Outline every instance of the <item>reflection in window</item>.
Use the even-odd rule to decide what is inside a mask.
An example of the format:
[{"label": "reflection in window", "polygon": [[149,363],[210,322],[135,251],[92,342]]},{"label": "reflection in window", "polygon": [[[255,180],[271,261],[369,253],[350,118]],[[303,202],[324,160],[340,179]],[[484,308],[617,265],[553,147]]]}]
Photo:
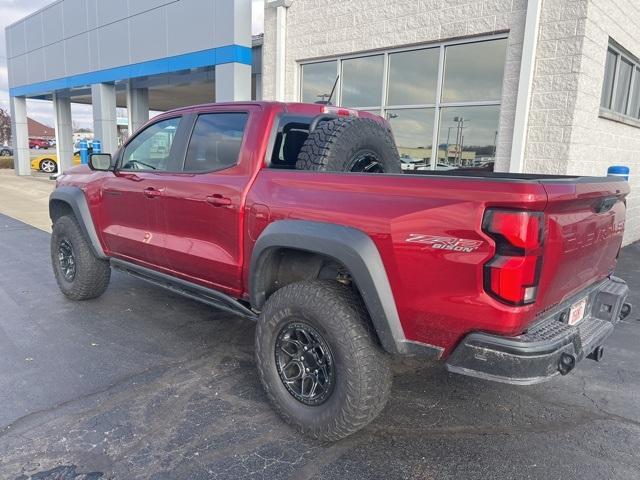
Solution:
[{"label": "reflection in window", "polygon": [[387,100],[387,105],[404,105],[431,104],[435,103],[438,73],[439,55],[439,49],[433,48],[389,54],[389,84]]},{"label": "reflection in window", "polygon": [[393,109],[387,110],[386,115],[392,128],[395,140],[402,162],[402,169],[406,171],[426,169],[429,168],[432,151],[433,125],[434,123],[434,108],[423,108],[421,109]]},{"label": "reflection in window", "polygon": [[628,112],[628,115],[634,118],[638,119],[640,116],[640,68],[636,68],[635,75],[634,87],[632,95]]},{"label": "reflection in window", "polygon": [[[337,61],[324,62],[303,65],[302,70],[302,102],[314,103],[321,101],[327,101],[329,97],[337,76]],[[335,102],[335,95],[332,101]]]},{"label": "reflection in window", "polygon": [[221,170],[235,165],[238,159],[248,114],[243,112],[230,112],[226,113],[203,114],[198,117],[188,146],[184,170],[200,172]]},{"label": "reflection in window", "polygon": [[623,57],[619,69],[619,75],[616,88],[616,93],[614,109],[617,112],[625,114],[629,95],[629,91],[631,83],[631,78],[633,70],[633,65]]},{"label": "reflection in window", "polygon": [[366,107],[381,105],[382,89],[383,67],[384,58],[383,54],[373,56],[343,60],[342,64],[342,105],[346,107]]},{"label": "reflection in window", "polygon": [[507,43],[506,39],[450,46],[445,49],[445,65],[442,102],[460,102],[465,101],[500,100],[502,88]]},{"label": "reflection in window", "polygon": [[611,103],[613,91],[613,87],[616,65],[618,56],[615,52],[609,49],[607,52],[605,67],[605,71],[601,103],[601,106],[605,108],[611,108]]},{"label": "reflection in window", "polygon": [[443,170],[464,167],[476,167],[492,170],[495,157],[499,117],[499,105],[491,106],[456,107],[442,108],[441,113],[439,135],[438,161],[437,170]]},{"label": "reflection in window", "polygon": [[169,168],[169,163],[171,147],[177,131],[180,120],[180,117],[164,120],[153,124],[134,137],[134,139],[127,145],[123,154],[121,166],[122,170],[146,170],[165,171]]}]

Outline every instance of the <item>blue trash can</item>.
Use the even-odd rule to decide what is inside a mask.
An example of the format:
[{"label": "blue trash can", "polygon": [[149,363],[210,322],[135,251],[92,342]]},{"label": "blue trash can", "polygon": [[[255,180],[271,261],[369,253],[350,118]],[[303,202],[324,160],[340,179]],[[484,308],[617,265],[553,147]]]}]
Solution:
[{"label": "blue trash can", "polygon": [[93,153],[102,153],[101,146],[101,141],[97,139],[94,139],[93,142]]},{"label": "blue trash can", "polygon": [[610,166],[607,172],[607,176],[614,177],[621,177],[625,179],[627,182],[629,179],[629,175],[630,171],[629,167],[625,166]]},{"label": "blue trash can", "polygon": [[89,159],[88,148],[88,144],[86,140],[81,140],[79,143],[79,147],[81,162],[83,164],[88,164]]}]

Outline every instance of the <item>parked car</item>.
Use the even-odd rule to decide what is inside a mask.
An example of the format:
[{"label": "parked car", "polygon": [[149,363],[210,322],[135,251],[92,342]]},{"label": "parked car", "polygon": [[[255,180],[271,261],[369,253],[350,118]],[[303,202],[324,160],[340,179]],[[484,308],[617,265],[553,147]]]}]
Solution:
[{"label": "parked car", "polygon": [[13,156],[13,152],[14,154],[12,147],[8,146],[0,146],[0,156],[4,157]]},{"label": "parked car", "polygon": [[[58,171],[58,160],[57,155],[54,151],[51,154],[47,154],[38,156],[31,159],[31,170],[41,171],[47,173],[54,173]],[[73,164],[78,166],[81,162],[80,151],[75,151],[73,158]]]},{"label": "parked car", "polygon": [[50,198],[52,265],[59,288],[71,300],[88,300],[104,294],[113,268],[257,322],[255,345],[256,368],[269,400],[284,420],[316,439],[333,440],[347,436],[373,420],[384,408],[392,385],[389,355],[421,356],[441,361],[450,372],[514,384],[532,384],[571,372],[583,358],[601,359],[605,340],[630,309],[627,283],[612,275],[623,239],[628,183],[619,178],[435,171],[401,175],[400,159],[387,121],[371,114],[316,104],[250,102],[195,106],[160,114],[135,134],[113,155],[93,154],[89,163],[63,172]]},{"label": "parked car", "polygon": [[47,149],[50,147],[49,140],[42,139],[30,138],[29,141],[29,148],[32,149]]}]

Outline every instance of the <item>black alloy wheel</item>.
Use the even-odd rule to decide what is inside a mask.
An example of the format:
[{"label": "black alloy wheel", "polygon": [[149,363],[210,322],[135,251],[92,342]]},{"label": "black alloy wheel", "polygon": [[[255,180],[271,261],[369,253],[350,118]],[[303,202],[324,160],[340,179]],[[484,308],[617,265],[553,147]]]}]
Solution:
[{"label": "black alloy wheel", "polygon": [[319,405],[329,398],[335,386],[333,357],[326,341],[316,329],[303,322],[294,322],[286,325],[278,334],[275,345],[276,368],[284,386],[293,397],[305,405]]},{"label": "black alloy wheel", "polygon": [[65,239],[60,242],[58,250],[58,257],[61,271],[65,280],[71,283],[74,279],[76,274],[76,263],[74,254],[72,246],[69,241]]}]

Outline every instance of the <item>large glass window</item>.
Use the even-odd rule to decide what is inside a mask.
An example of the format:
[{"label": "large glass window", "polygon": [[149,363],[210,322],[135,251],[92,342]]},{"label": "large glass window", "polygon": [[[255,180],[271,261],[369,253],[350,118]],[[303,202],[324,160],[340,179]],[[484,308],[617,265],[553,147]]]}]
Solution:
[{"label": "large glass window", "polygon": [[382,98],[382,81],[383,77],[384,59],[383,55],[377,55],[373,56],[363,57],[344,60],[342,63],[342,100],[341,104],[346,107],[368,107],[380,105]]},{"label": "large glass window", "polygon": [[438,158],[437,169],[442,170],[457,168],[478,167],[491,169],[495,157],[499,118],[499,106],[446,107],[441,110],[440,126],[438,141]]},{"label": "large glass window", "polygon": [[184,167],[184,171],[200,171],[200,172],[221,170],[235,165],[238,159],[248,114],[243,112],[231,112],[227,113],[216,113],[199,115],[189,143]]},{"label": "large glass window", "polygon": [[636,67],[635,72],[635,77],[634,86],[628,110],[628,115],[634,118],[640,118],[640,68]]},{"label": "large glass window", "polygon": [[434,104],[436,97],[439,55],[439,48],[430,48],[389,54],[389,85],[387,99],[387,105],[399,105]]},{"label": "large glass window", "polygon": [[432,154],[433,124],[434,122],[434,108],[422,108],[418,109],[390,109],[385,112],[394,133],[395,140],[402,163],[402,170],[415,170],[424,169],[429,167]]},{"label": "large glass window", "polygon": [[632,74],[634,67],[632,63],[623,58],[619,67],[619,74],[616,89],[616,95],[615,99],[614,110],[621,113],[626,113],[628,98],[629,100],[629,94]]},{"label": "large glass window", "polygon": [[507,39],[450,46],[445,48],[445,65],[442,102],[457,102],[491,100],[499,100],[501,96],[507,41]]},{"label": "large glass window", "polygon": [[302,65],[302,102],[313,103],[320,101],[328,101],[330,94],[337,77],[337,61],[324,62]]},{"label": "large glass window", "polygon": [[[338,58],[330,64],[341,72],[334,100],[340,105],[381,114],[389,120],[402,161],[402,168],[406,171],[430,169],[474,168],[492,169],[495,155],[507,44],[507,36],[497,36],[492,39],[450,42],[421,48],[415,47],[355,57]],[[327,61],[302,64],[300,97],[305,101],[316,101],[308,93],[312,88],[313,81],[306,78],[309,67],[326,68]]]},{"label": "large glass window", "polygon": [[601,108],[636,119],[640,118],[640,60],[633,57],[611,40],[606,56],[602,90]]},{"label": "large glass window", "polygon": [[148,127],[139,134],[127,145],[123,154],[121,165],[121,169],[126,170],[136,170],[165,171],[169,168],[171,147],[177,131],[180,120],[179,117],[158,122]]},{"label": "large glass window", "polygon": [[605,108],[610,108],[611,104],[616,66],[618,55],[610,49],[607,52],[603,85],[602,97],[601,102],[601,106]]}]

